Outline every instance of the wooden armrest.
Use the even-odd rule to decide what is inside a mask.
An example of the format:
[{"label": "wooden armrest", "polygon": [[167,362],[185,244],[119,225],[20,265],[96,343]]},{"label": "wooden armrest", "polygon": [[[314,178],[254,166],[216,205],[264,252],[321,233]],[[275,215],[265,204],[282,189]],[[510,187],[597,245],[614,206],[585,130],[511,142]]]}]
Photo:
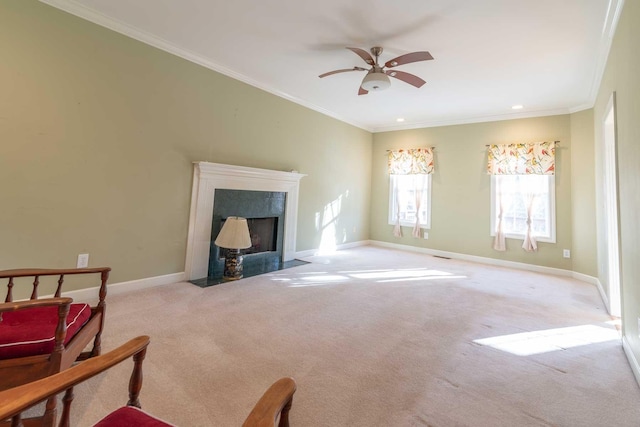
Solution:
[{"label": "wooden armrest", "polygon": [[63,391],[104,371],[130,357],[146,350],[150,340],[149,336],[139,336],[111,351],[100,356],[94,357],[64,371],[37,381],[0,392],[0,420],[5,420],[50,397]]},{"label": "wooden armrest", "polygon": [[6,270],[0,271],[0,278],[19,277],[39,276],[58,275],[71,275],[76,274],[99,273],[112,271],[110,267],[97,267],[95,268],[82,268],[60,269],[43,269],[39,268]]},{"label": "wooden armrest", "polygon": [[57,298],[46,298],[31,300],[27,300],[14,302],[0,303],[0,313],[14,311],[24,309],[37,307],[52,306],[58,306],[69,305],[73,302],[72,298],[64,297]]},{"label": "wooden armrest", "polygon": [[282,427],[288,426],[288,412],[292,403],[292,399],[297,387],[294,378],[284,377],[273,383],[256,404],[244,423],[242,427],[273,427],[278,416],[281,415],[281,419],[279,425]]}]

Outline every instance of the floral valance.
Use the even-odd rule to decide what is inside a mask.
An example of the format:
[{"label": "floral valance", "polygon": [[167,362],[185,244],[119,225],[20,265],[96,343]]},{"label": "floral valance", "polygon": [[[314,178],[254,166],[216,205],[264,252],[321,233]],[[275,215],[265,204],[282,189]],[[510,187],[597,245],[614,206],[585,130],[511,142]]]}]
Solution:
[{"label": "floral valance", "polygon": [[392,151],[388,151],[388,170],[389,174],[400,175],[431,174],[434,172],[433,148],[418,148],[416,149],[404,149]]},{"label": "floral valance", "polygon": [[488,161],[487,172],[492,175],[555,175],[555,146],[556,142],[538,142],[534,143],[523,143],[500,145],[488,145]]}]

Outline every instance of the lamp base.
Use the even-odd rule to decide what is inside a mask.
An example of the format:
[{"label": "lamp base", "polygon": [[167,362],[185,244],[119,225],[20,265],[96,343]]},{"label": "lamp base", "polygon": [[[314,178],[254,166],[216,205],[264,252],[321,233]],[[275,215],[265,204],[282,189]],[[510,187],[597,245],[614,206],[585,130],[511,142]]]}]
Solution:
[{"label": "lamp base", "polygon": [[243,257],[238,250],[229,249],[226,254],[225,259],[223,278],[224,281],[229,281],[238,280],[243,278]]}]

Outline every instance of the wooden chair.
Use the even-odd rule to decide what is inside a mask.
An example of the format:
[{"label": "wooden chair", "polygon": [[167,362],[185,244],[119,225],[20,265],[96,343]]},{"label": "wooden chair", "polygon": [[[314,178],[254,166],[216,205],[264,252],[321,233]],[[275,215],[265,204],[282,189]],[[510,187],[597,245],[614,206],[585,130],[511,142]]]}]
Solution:
[{"label": "wooden chair", "polygon": [[[13,427],[22,427],[20,413],[36,404],[65,390],[63,409],[59,427],[68,427],[74,386],[100,373],[133,356],[134,365],[129,384],[129,400],[126,406],[111,413],[98,422],[94,427],[119,427],[126,426],[171,427],[172,425],[150,415],[140,409],[139,395],[142,387],[142,365],[149,342],[149,336],[138,336],[114,350],[86,361],[62,372],[38,381],[0,392],[0,420],[11,418]],[[296,382],[290,378],[280,378],[262,396],[244,422],[243,427],[275,427],[289,427],[288,415],[296,388]]]},{"label": "wooden chair", "polygon": [[[29,269],[0,271],[0,284],[7,279],[5,303],[0,303],[0,390],[8,389],[50,376],[70,367],[73,363],[99,355],[101,350],[101,335],[103,330],[106,304],[107,281],[111,268],[99,268],[67,269]],[[84,280],[90,279],[92,274],[97,283],[97,304],[92,307],[87,304],[73,304],[72,299],[61,297],[65,276],[78,275]],[[38,421],[38,425],[54,426],[56,416],[56,399],[50,399],[46,405],[44,414]],[[13,302],[14,289],[24,285],[30,286],[30,300]],[[38,298],[39,290],[49,282],[55,289],[53,298]],[[85,351],[88,346],[92,347]]]}]

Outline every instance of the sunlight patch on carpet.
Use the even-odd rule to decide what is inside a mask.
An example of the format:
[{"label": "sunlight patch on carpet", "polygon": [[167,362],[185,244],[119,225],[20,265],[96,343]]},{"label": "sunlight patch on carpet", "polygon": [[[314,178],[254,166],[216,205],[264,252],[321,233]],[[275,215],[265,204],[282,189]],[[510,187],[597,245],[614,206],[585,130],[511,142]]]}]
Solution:
[{"label": "sunlight patch on carpet", "polygon": [[324,275],[322,276],[310,276],[302,277],[301,280],[308,281],[313,281],[334,282],[345,281],[349,279],[348,277],[340,275]]},{"label": "sunlight patch on carpet", "polygon": [[324,272],[301,273],[284,277],[286,275],[280,274],[272,279],[275,281],[286,281],[291,283],[290,287],[303,287],[312,285],[317,286],[323,284],[335,284],[349,281],[353,283],[358,283],[353,280],[374,281],[379,283],[424,281],[442,279],[463,279],[468,277],[463,275],[456,275],[452,273],[438,270],[433,270],[425,268],[419,268],[417,269],[391,269],[371,270],[339,271],[334,274],[328,274]]},{"label": "sunlight patch on carpet", "polygon": [[424,278],[428,277],[432,278],[447,277],[453,277],[452,273],[435,270],[423,269],[400,269],[396,270],[384,270],[369,272],[353,272],[348,275],[355,278],[372,280],[379,279],[379,280],[386,279],[420,278]]},{"label": "sunlight patch on carpet", "polygon": [[618,332],[614,329],[592,325],[582,325],[573,327],[559,328],[500,336],[474,340],[475,343],[491,347],[520,356],[526,356],[555,351],[581,346],[616,340],[621,340]]}]

